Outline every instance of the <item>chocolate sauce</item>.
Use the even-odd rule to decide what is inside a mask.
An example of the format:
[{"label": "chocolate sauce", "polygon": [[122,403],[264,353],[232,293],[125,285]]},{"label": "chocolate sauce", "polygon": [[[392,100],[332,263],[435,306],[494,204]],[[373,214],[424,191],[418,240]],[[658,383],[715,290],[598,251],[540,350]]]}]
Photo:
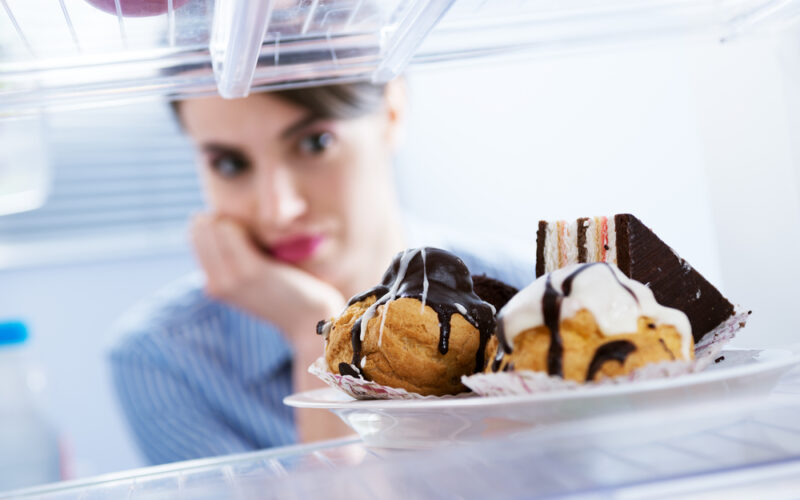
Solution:
[{"label": "chocolate sauce", "polygon": [[451,318],[453,314],[460,314],[479,331],[480,339],[476,359],[475,373],[482,370],[484,366],[486,344],[495,326],[494,312],[491,305],[483,301],[474,293],[472,278],[464,262],[452,253],[439,249],[427,247],[406,250],[396,255],[383,277],[379,285],[350,299],[349,306],[373,296],[377,299],[354,324],[351,330],[351,340],[353,352],[352,364],[341,363],[339,367],[340,373],[363,378],[363,371],[359,368],[360,364],[362,341],[362,322],[370,320],[377,315],[377,308],[399,298],[416,298],[437,312],[440,328],[438,350],[443,355],[448,352]]},{"label": "chocolate sauce", "polygon": [[546,240],[547,228],[547,221],[540,221],[537,230],[537,249],[535,269],[535,274],[537,278],[541,276],[545,273],[545,255],[544,248]]},{"label": "chocolate sauce", "polygon": [[339,373],[342,375],[348,375],[357,378],[363,378],[360,373],[361,372],[357,368],[350,364],[343,362],[339,364]]},{"label": "chocolate sauce", "polygon": [[605,343],[597,349],[589,365],[586,376],[586,381],[591,381],[606,361],[615,360],[622,364],[632,352],[636,351],[636,347],[632,342],[625,340],[619,340]]},{"label": "chocolate sauce", "polygon": [[549,329],[551,337],[547,360],[548,372],[549,375],[555,375],[563,378],[563,342],[561,337],[559,324],[560,320],[560,310],[563,297],[568,295],[560,293],[552,286],[550,274],[546,279],[545,291],[542,301],[543,313],[545,326]]},{"label": "chocolate sauce", "polygon": [[673,353],[668,347],[662,338],[659,338],[659,342],[661,343],[665,350],[670,356],[671,360],[675,360],[675,357]]}]

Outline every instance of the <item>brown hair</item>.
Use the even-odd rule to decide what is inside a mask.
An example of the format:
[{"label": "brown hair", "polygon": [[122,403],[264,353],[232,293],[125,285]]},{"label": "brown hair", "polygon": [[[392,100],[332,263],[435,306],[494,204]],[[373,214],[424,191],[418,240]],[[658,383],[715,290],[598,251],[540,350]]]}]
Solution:
[{"label": "brown hair", "polygon": [[[285,90],[274,91],[270,94],[308,110],[314,115],[322,119],[352,119],[367,115],[377,111],[382,106],[385,90],[385,84],[374,84],[367,82],[356,82],[352,83],[312,87],[304,87]],[[169,103],[179,124],[180,122],[180,100],[176,100]]]}]

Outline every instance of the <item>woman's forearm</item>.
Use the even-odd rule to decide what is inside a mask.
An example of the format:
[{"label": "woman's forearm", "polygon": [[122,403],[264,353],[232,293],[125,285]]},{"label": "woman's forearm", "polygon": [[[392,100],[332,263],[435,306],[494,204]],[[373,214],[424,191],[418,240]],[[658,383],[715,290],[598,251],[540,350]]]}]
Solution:
[{"label": "woman's forearm", "polygon": [[[309,442],[330,439],[352,434],[352,430],[333,413],[319,409],[296,409],[296,421],[299,435],[302,442]],[[319,356],[323,355],[323,340],[315,336],[309,341],[305,340],[295,345],[295,356],[293,364],[293,377],[295,390],[299,392],[326,387],[326,384],[316,377],[308,373],[307,369]]]}]

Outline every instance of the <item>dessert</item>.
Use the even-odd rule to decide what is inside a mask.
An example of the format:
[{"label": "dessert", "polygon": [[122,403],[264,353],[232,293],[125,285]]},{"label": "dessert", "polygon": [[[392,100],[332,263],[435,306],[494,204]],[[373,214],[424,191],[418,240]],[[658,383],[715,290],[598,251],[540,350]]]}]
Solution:
[{"label": "dessert", "polygon": [[472,276],[473,286],[473,290],[482,300],[490,304],[498,311],[502,309],[505,305],[519,290],[514,287],[509,285],[499,280],[489,277],[484,274]]},{"label": "dessert", "polygon": [[[326,337],[325,360],[330,373],[351,376],[424,395],[455,394],[466,390],[461,381],[462,376],[482,371],[485,365],[485,350],[487,342],[495,326],[495,307],[484,301],[475,293],[471,276],[463,261],[451,253],[435,248],[407,249],[396,256],[379,285],[351,299],[340,317],[318,323],[317,333]],[[496,300],[503,300],[501,292]]]},{"label": "dessert", "polygon": [[645,365],[662,361],[691,360],[694,356],[692,333],[688,318],[682,311],[657,304],[652,291],[644,285],[625,276],[616,266],[604,263],[587,263],[567,266],[542,276],[512,298],[498,314],[496,336],[492,340],[487,352],[494,357],[486,372],[532,370],[578,382],[591,381],[627,374]]},{"label": "dessert", "polygon": [[734,314],[734,307],[717,289],[638,219],[630,214],[619,214],[612,217],[580,218],[574,221],[540,221],[537,232],[536,277],[574,263],[603,262],[614,264],[628,277],[646,285],[651,289],[657,302],[665,306],[681,310],[688,316],[695,341],[699,341],[702,337]]}]

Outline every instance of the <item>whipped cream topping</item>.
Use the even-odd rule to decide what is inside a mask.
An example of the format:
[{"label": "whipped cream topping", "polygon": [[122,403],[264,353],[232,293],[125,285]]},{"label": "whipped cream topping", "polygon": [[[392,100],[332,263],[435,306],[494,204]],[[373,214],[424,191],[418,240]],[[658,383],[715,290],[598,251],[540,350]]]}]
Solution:
[{"label": "whipped cream topping", "polygon": [[564,319],[574,317],[579,310],[586,309],[592,313],[601,331],[608,336],[637,332],[639,317],[646,316],[658,325],[672,325],[682,337],[682,351],[684,359],[688,359],[692,343],[691,327],[688,318],[682,311],[660,305],[656,301],[651,290],[646,286],[625,276],[616,266],[602,263],[572,265],[542,276],[513,297],[498,314],[499,334],[503,350],[510,352],[516,336],[526,330],[547,324],[547,303],[555,304],[559,322]]}]

